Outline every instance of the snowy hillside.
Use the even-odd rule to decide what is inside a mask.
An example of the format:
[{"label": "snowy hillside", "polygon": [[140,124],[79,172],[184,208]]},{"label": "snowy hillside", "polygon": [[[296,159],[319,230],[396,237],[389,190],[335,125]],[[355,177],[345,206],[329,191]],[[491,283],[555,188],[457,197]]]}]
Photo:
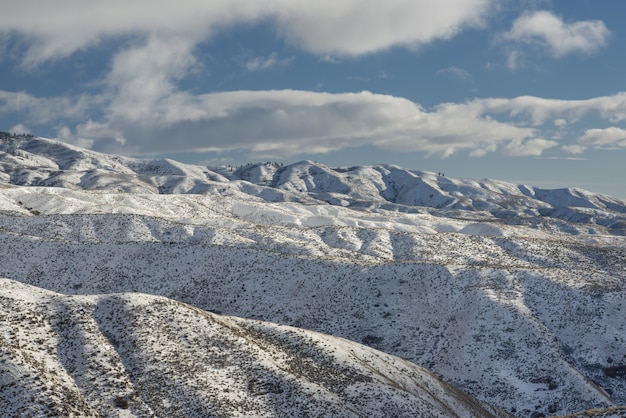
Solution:
[{"label": "snowy hillside", "polygon": [[3,416],[161,416],[165,417],[252,416],[304,416],[351,417],[366,416],[493,417],[506,415],[486,409],[479,403],[418,366],[349,341],[308,331],[262,322],[215,315],[165,298],[136,294],[122,294],[91,296],[66,296],[45,291],[0,278],[0,303],[4,318],[0,326],[3,367],[0,371],[0,406]]},{"label": "snowy hillside", "polygon": [[423,366],[465,392],[520,416],[566,414],[593,408],[608,408],[626,404],[626,203],[577,189],[551,191],[488,180],[455,179],[387,166],[333,169],[309,162],[285,166],[266,164],[211,169],[168,161],[145,161],[95,153],[47,140],[24,136],[3,138],[0,152],[0,276],[60,293],[83,295],[138,292],[164,296],[219,314],[262,320],[314,330],[365,344]]}]

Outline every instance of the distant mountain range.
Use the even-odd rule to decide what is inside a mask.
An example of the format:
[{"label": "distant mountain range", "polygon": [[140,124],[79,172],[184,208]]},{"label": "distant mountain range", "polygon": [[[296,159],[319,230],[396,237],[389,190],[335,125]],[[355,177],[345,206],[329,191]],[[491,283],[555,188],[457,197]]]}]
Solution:
[{"label": "distant mountain range", "polygon": [[[2,315],[14,324],[4,328],[3,351],[20,369],[25,363],[60,364],[54,381],[48,372],[20,382],[23,394],[56,405],[64,404],[51,389],[63,381],[63,394],[74,393],[93,414],[108,414],[122,406],[172,417],[166,410],[154,407],[158,391],[138,388],[132,374],[158,373],[146,365],[198,350],[202,338],[221,333],[235,339],[230,330],[214,324],[233,324],[263,334],[224,349],[245,351],[249,363],[233,364],[232,399],[240,398],[264,415],[286,416],[304,405],[286,403],[287,386],[316,409],[320,398],[331,408],[342,404],[344,417],[366,408],[384,416],[404,416],[417,402],[445,416],[481,416],[476,412],[505,416],[487,405],[492,404],[519,417],[562,415],[592,408],[604,408],[603,417],[618,416],[626,398],[626,202],[577,189],[547,190],[490,180],[457,179],[391,166],[332,168],[308,161],[285,166],[273,163],[213,168],[184,164],[169,160],[145,160],[102,154],[42,138],[0,134],[0,276],[23,283],[3,281]],[[344,363],[359,375],[366,369],[380,377],[369,391],[353,381],[327,384],[287,369],[276,375],[279,353],[294,351],[283,344],[293,332],[298,353],[309,352],[321,341],[330,348],[321,358]],[[169,368],[160,378],[175,395],[161,406],[209,405],[213,388],[201,393],[210,373],[189,381],[190,371]],[[67,359],[93,349],[98,340],[120,360],[103,374],[118,373],[119,390],[97,377],[103,360],[74,362]],[[251,364],[260,364],[262,387],[283,387],[282,394],[262,393],[263,402],[248,388]],[[361,343],[419,365],[483,402],[479,405],[416,366],[357,345]],[[107,312],[119,319],[142,318],[147,330],[121,329],[105,316]],[[158,329],[178,323],[184,324],[165,343]],[[0,395],[0,406],[26,407],[18,398]],[[310,329],[356,342],[346,341],[259,321]],[[56,326],[58,308],[67,311],[68,331]],[[365,364],[341,349],[369,355],[373,362]],[[19,329],[19,347],[10,341],[6,330]],[[168,307],[163,317],[154,317],[153,304]],[[225,415],[250,416],[242,409],[223,409]],[[130,358],[132,343],[140,347],[141,359]],[[321,389],[322,397],[308,397],[308,387]],[[109,337],[114,334],[128,342],[116,346]],[[196,370],[208,361],[200,357],[191,363]],[[84,335],[72,347],[66,346],[74,335]],[[322,367],[319,359],[301,360]],[[213,327],[191,326],[200,320]],[[413,382],[406,391],[398,382]],[[25,314],[40,311],[36,320]]]},{"label": "distant mountain range", "polygon": [[205,194],[215,192],[222,185],[273,202],[295,202],[309,204],[327,204],[358,209],[381,209],[412,213],[428,211],[447,217],[464,217],[459,211],[471,212],[483,218],[534,225],[540,218],[587,224],[608,229],[610,233],[626,235],[626,202],[605,195],[601,195],[574,188],[550,190],[498,181],[449,178],[434,173],[408,170],[395,166],[383,166],[330,168],[307,160],[286,166],[274,163],[261,163],[242,166],[210,168],[180,163],[169,159],[141,160],[98,153],[59,142],[31,136],[12,136],[5,133],[0,145],[1,159],[0,181],[10,184],[24,186],[60,187],[79,190],[143,194]]}]

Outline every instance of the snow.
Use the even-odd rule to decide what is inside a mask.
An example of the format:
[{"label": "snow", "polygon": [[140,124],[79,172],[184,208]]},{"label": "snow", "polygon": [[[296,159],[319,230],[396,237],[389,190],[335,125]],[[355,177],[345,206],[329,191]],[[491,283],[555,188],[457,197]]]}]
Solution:
[{"label": "snow", "polygon": [[[36,291],[13,282],[2,290],[32,311],[34,306],[49,306],[52,301],[83,333],[89,341],[77,349],[58,329],[44,328],[56,335],[45,347],[63,346],[81,359],[103,346],[116,348],[100,337],[103,317],[148,309],[157,299],[147,294],[164,296],[173,317],[145,320],[160,330],[193,319],[198,311],[178,312],[178,302],[229,316],[224,324],[241,324],[233,316],[295,326],[335,336],[325,342],[340,359],[358,362],[362,355],[347,339],[417,363],[477,398],[525,417],[537,413],[562,415],[592,408],[607,408],[626,403],[624,378],[607,375],[609,368],[626,365],[624,308],[626,300],[626,203],[576,189],[551,191],[490,180],[455,179],[393,166],[360,167],[332,169],[309,161],[287,166],[264,163],[231,169],[191,166],[167,160],[147,161],[104,155],[33,137],[2,142],[0,159],[7,183],[0,190],[0,276],[39,287]],[[168,340],[134,328],[129,331],[152,362],[142,360],[141,369],[153,376],[156,352],[172,345],[190,354],[199,340],[176,328]],[[193,382],[186,393],[180,387],[159,397],[158,405],[142,397],[151,410],[170,411],[186,399],[202,397]],[[402,387],[413,385],[378,359],[368,363]],[[232,385],[225,367],[196,378]],[[300,382],[298,387],[316,403],[318,384]],[[365,389],[356,382],[344,394],[352,403]],[[126,363],[107,357],[116,373],[131,373]],[[101,401],[81,395],[93,411],[107,409]],[[96,354],[85,370],[99,370],[106,359]],[[326,404],[340,405],[335,391],[323,389]],[[15,337],[25,341],[38,338],[23,326]],[[402,396],[381,389],[380,395],[399,404]],[[280,343],[267,352],[254,354],[260,358],[284,349]],[[222,398],[235,403],[240,392],[234,391]],[[273,334],[277,325],[253,325]],[[57,367],[64,358],[46,360],[55,371]],[[16,155],[23,152],[30,158],[27,166]],[[128,396],[128,392],[106,392],[111,396]],[[123,326],[109,332],[125,336]],[[241,405],[231,413],[245,415]],[[272,389],[272,378],[261,385]],[[193,333],[206,332],[191,326]]]},{"label": "snow", "polygon": [[483,223],[474,223],[466,226],[458,232],[471,235],[488,236],[496,237],[499,236],[504,236],[506,235],[502,228],[495,225]]},{"label": "snow", "polygon": [[[0,278],[1,304],[4,320],[1,324],[3,369],[0,373],[0,408],[7,415],[102,416],[209,416],[215,414],[233,416],[378,416],[424,414],[435,417],[498,417],[466,395],[446,384],[425,370],[408,362],[349,341],[313,332],[267,323],[211,314],[173,300],[141,294],[123,294],[88,296],[63,296]],[[15,332],[28,327],[28,332]]]}]

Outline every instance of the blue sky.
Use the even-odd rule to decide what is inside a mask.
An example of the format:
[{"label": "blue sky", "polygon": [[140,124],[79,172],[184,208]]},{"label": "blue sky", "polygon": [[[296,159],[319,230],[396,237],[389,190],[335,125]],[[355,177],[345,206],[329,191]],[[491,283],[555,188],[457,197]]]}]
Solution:
[{"label": "blue sky", "polygon": [[626,199],[626,31],[623,24],[626,2],[619,0],[446,0],[315,0],[218,0],[206,1],[124,0],[94,1],[60,0],[53,2],[0,0],[0,130],[32,133],[101,151],[146,157],[158,156],[211,165],[267,161],[293,162],[308,158],[330,165],[396,164],[408,168],[444,172],[449,176],[498,179],[548,188],[579,187]]}]

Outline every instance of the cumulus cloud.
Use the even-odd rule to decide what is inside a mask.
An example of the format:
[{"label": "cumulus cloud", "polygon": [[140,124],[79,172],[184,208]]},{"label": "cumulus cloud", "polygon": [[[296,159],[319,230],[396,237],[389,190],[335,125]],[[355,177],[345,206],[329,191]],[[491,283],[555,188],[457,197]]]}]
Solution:
[{"label": "cumulus cloud", "polygon": [[612,150],[626,148],[626,130],[618,127],[610,127],[608,128],[601,128],[587,129],[578,139],[577,144],[568,144],[561,147],[564,152],[571,154],[582,154],[589,149]]},{"label": "cumulus cloud", "polygon": [[[510,156],[537,156],[558,145],[556,141],[542,138],[555,126],[564,127],[589,115],[610,121],[626,120],[626,93],[581,100],[557,100],[529,96],[476,99],[461,103],[443,103],[429,110],[405,98],[367,92],[337,94],[292,90],[223,92],[197,95],[178,90],[172,81],[193,66],[193,57],[188,47],[165,48],[164,56],[156,53],[162,41],[155,38],[119,54],[113,64],[107,80],[107,92],[94,96],[38,98],[24,93],[0,92],[0,113],[20,113],[28,126],[52,122],[59,127],[58,135],[62,140],[103,151],[142,155],[183,151],[222,151],[238,149],[251,149],[251,157],[275,156],[288,157],[302,152],[321,153],[369,144],[384,149],[408,152],[418,152],[445,157],[458,152],[466,152],[475,158],[497,151]],[[626,147],[626,130],[614,128],[586,130],[576,145],[566,144],[561,149],[566,152],[576,154],[590,148]],[[102,117],[93,120],[89,115],[95,107]]]},{"label": "cumulus cloud", "polygon": [[288,40],[309,52],[345,56],[355,56],[385,49],[395,45],[402,45],[416,48],[437,39],[449,39],[468,27],[481,27],[491,7],[496,2],[489,0],[428,0],[416,1],[412,0],[364,1],[360,0],[324,1],[303,1],[288,1],[276,14],[281,34]]},{"label": "cumulus cloud", "polygon": [[513,22],[511,30],[503,35],[503,38],[518,42],[539,44],[549,49],[554,56],[558,57],[575,52],[594,53],[606,44],[610,32],[603,22],[598,20],[582,21],[570,23],[566,23],[559,17],[547,11],[536,11],[536,12],[523,15]]},{"label": "cumulus cloud", "polygon": [[616,127],[608,127],[610,128],[598,129],[588,129],[579,139],[579,144],[584,147],[605,148],[626,148],[626,130]]},{"label": "cumulus cloud", "polygon": [[581,21],[569,23],[565,22],[559,17],[548,11],[536,11],[524,14],[514,21],[510,30],[498,38],[503,41],[512,42],[514,47],[509,50],[508,63],[509,68],[516,69],[522,65],[522,53],[518,47],[524,45],[544,49],[556,59],[572,53],[593,54],[606,45],[611,33],[604,23],[598,20]]}]

